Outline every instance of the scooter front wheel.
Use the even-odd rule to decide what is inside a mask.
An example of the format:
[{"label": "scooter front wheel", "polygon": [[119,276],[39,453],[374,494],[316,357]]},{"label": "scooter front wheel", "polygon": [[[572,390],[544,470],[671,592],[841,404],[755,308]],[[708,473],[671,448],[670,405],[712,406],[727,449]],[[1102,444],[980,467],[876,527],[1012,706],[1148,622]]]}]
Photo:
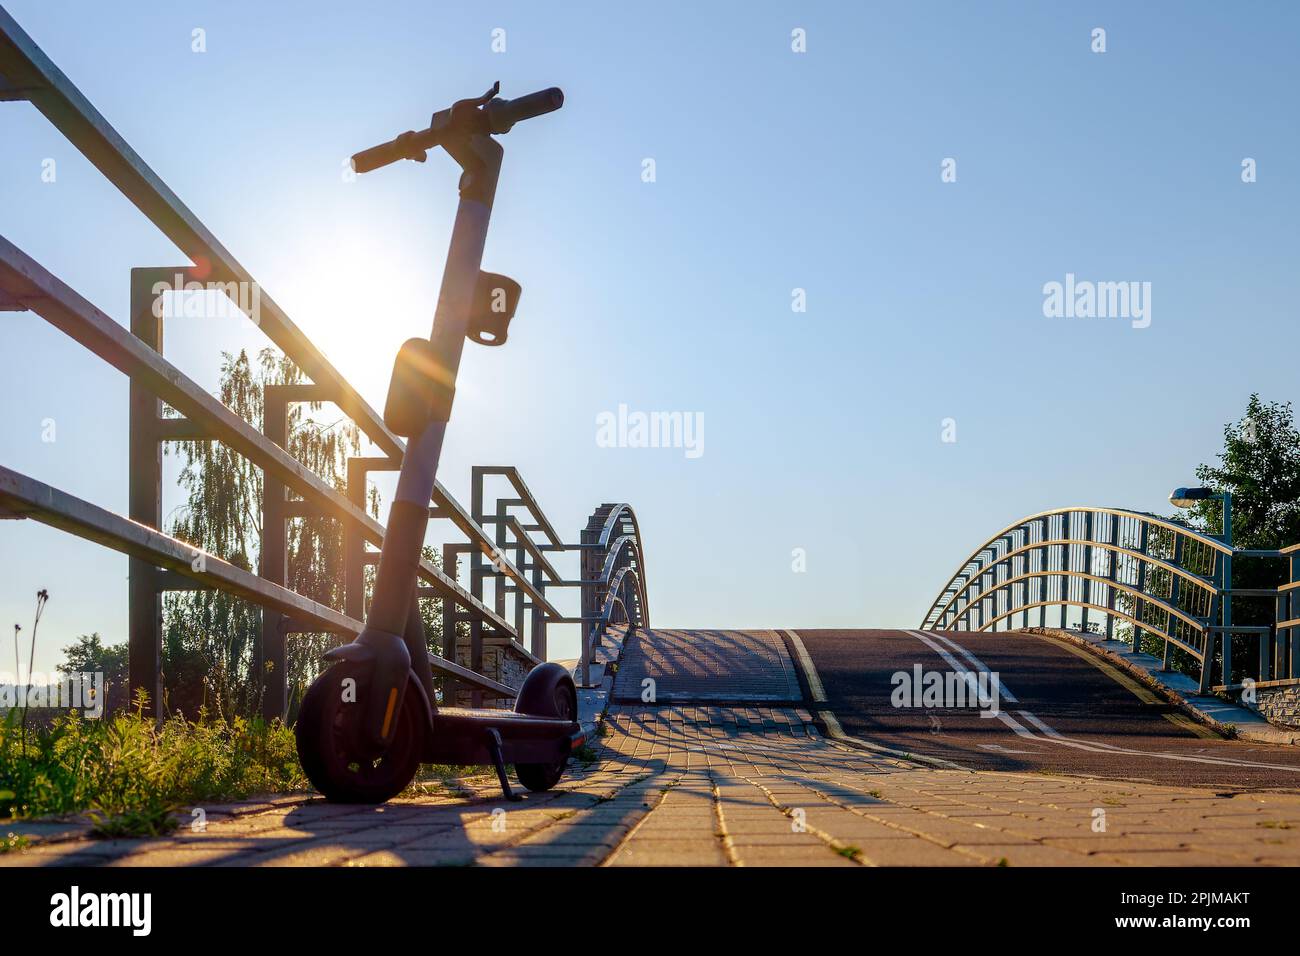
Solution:
[{"label": "scooter front wheel", "polygon": [[297,750],[305,773],[316,789],[330,801],[346,803],[382,803],[402,792],[413,780],[421,760],[426,719],[418,692],[408,686],[389,749],[378,757],[366,757],[359,743],[365,711],[360,701],[367,688],[368,676],[366,668],[347,662],[339,662],[320,675],[306,691],[295,727]]},{"label": "scooter front wheel", "polygon": [[[577,719],[576,689],[570,675],[558,663],[548,662],[537,666],[527,675],[516,702],[516,712],[536,716],[573,721]],[[516,764],[515,769],[521,783],[530,791],[543,792],[555,786],[561,778],[568,760],[567,756],[557,762],[548,764]]]}]

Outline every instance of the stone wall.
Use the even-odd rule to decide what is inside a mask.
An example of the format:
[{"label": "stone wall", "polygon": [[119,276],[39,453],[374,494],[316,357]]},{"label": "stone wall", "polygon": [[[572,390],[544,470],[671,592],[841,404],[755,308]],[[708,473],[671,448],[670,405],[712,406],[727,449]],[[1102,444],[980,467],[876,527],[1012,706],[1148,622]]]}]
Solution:
[{"label": "stone wall", "polygon": [[[485,676],[518,690],[534,665],[510,643],[485,639],[483,645],[483,672]],[[457,642],[457,663],[466,668],[470,668],[470,649],[464,642]],[[484,698],[484,706],[512,709],[513,699]],[[459,689],[456,695],[456,706],[471,706],[471,691]]]},{"label": "stone wall", "polygon": [[1294,728],[1300,728],[1300,685],[1270,688],[1260,687],[1255,689],[1256,699],[1254,709],[1269,722],[1279,726]]}]

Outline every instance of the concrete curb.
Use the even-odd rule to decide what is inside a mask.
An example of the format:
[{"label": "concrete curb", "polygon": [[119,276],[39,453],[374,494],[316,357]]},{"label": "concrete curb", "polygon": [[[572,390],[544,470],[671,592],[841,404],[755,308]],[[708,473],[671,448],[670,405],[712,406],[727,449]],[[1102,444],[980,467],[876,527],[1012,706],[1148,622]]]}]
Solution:
[{"label": "concrete curb", "polygon": [[[1300,745],[1300,731],[1291,731],[1271,724],[1254,712],[1220,698],[1187,693],[1177,685],[1184,681],[1192,687],[1196,687],[1185,675],[1153,671],[1134,658],[1150,658],[1150,655],[1136,655],[1105,646],[1128,647],[1120,642],[1107,640],[1099,635],[1092,635],[1057,628],[1029,627],[1019,630],[1028,634],[1065,640],[1120,669],[1193,720],[1229,738],[1279,745]],[[1213,707],[1213,714],[1207,709],[1208,705]]]}]

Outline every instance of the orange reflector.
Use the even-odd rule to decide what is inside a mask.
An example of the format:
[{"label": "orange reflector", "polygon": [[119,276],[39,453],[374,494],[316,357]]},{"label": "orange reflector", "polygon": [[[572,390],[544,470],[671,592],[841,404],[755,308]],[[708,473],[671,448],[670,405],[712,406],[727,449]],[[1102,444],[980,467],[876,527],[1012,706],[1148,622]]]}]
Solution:
[{"label": "orange reflector", "polygon": [[386,739],[389,734],[389,729],[391,725],[398,693],[397,688],[393,687],[390,691],[387,704],[386,712],[380,736]]}]

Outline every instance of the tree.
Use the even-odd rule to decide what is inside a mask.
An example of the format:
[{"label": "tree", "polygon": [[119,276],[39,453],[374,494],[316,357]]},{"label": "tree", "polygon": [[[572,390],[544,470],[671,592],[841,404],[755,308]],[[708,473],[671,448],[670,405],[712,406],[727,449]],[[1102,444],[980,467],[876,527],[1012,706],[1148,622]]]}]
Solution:
[{"label": "tree", "polygon": [[[1216,491],[1232,493],[1232,535],[1234,547],[1243,549],[1274,550],[1300,542],[1300,437],[1291,403],[1262,402],[1257,394],[1251,394],[1244,418],[1224,426],[1224,446],[1217,465],[1203,464],[1194,472],[1201,482]],[[1272,589],[1286,581],[1285,561],[1241,556],[1233,559],[1233,587]],[[1233,623],[1239,625],[1269,625],[1275,622],[1275,608],[1271,598],[1233,598]],[[1222,502],[1206,499],[1189,510],[1188,523],[1204,533],[1218,535],[1222,532]],[[1238,636],[1234,641],[1234,680],[1253,671],[1250,662],[1255,659],[1253,636]]]},{"label": "tree", "polygon": [[[164,706],[194,716],[203,706],[220,713],[257,713],[261,683],[253,674],[261,632],[261,608],[219,591],[169,592],[164,601]],[[218,441],[173,442],[185,463],[179,480],[188,497],[172,525],[170,533],[246,570],[256,571],[262,542],[261,509],[264,487],[262,470]],[[322,516],[294,517],[287,522],[287,588],[337,610],[343,606],[343,525],[335,519]],[[297,403],[289,405],[287,452],[340,492],[345,491],[347,458],[360,452],[360,430],[344,417],[326,423],[316,417],[322,405]],[[270,348],[258,352],[256,366],[242,350],[236,357],[225,352],[217,391],[222,402],[247,422],[261,429],[266,386],[302,383],[302,374],[292,361]],[[318,672],[322,653],[339,641],[335,634],[294,634],[288,639],[286,653],[289,711],[292,717],[305,689]],[[442,645],[442,624],[437,601],[421,600],[421,614],[430,651],[438,653]],[[371,487],[366,510],[378,517],[380,494]],[[429,564],[440,566],[438,549],[426,547],[423,554]],[[367,601],[373,586],[375,568],[367,566],[365,574]]]},{"label": "tree", "polygon": [[[1196,469],[1197,478],[1216,491],[1230,491],[1233,497],[1233,541],[1238,548],[1272,550],[1300,542],[1300,433],[1296,427],[1291,403],[1262,402],[1257,394],[1251,394],[1244,418],[1224,426],[1224,448],[1218,455],[1220,465],[1203,464]],[[1222,526],[1222,504],[1217,501],[1201,501],[1189,513],[1193,525],[1208,533],[1219,534]]]},{"label": "tree", "polygon": [[96,632],[88,635],[80,635],[73,644],[63,648],[64,662],[58,669],[66,678],[75,674],[104,673],[105,707],[106,712],[112,712],[120,709],[128,703],[128,645],[124,643],[112,645],[105,645],[100,634]]}]

